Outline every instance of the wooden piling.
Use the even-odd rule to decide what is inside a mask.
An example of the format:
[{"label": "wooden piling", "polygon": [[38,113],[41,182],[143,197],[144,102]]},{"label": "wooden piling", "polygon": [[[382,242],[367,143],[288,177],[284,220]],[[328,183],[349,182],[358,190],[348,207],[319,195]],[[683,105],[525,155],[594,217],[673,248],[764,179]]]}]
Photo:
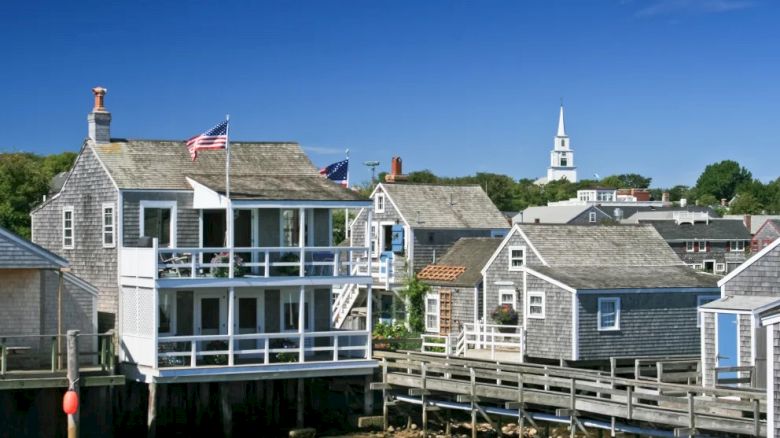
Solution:
[{"label": "wooden piling", "polygon": [[[78,330],[69,330],[67,333],[67,377],[70,388],[76,392],[77,396],[79,395],[79,374],[78,351]],[[67,424],[68,438],[78,438],[78,432],[79,414],[78,410],[74,414],[68,415]]]},{"label": "wooden piling", "polygon": [[220,401],[222,421],[223,436],[228,437],[232,436],[233,425],[232,422],[232,408],[229,395],[230,389],[230,382],[223,382],[220,387]]},{"label": "wooden piling", "polygon": [[156,435],[156,420],[157,408],[156,410],[157,402],[157,382],[153,381],[148,384],[148,398],[147,421],[147,437],[154,438]]},{"label": "wooden piling", "polygon": [[297,390],[296,413],[296,428],[304,428],[304,393],[305,395],[304,386],[304,379],[297,379]]}]

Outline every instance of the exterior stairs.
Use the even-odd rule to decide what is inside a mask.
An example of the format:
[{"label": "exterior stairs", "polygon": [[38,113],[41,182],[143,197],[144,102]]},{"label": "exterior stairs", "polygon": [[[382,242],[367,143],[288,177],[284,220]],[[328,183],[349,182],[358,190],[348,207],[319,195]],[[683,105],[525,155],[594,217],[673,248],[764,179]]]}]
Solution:
[{"label": "exterior stairs", "polygon": [[360,290],[357,284],[348,284],[346,288],[341,292],[333,304],[332,311],[332,326],[337,329],[341,329],[350,312],[360,296]]}]

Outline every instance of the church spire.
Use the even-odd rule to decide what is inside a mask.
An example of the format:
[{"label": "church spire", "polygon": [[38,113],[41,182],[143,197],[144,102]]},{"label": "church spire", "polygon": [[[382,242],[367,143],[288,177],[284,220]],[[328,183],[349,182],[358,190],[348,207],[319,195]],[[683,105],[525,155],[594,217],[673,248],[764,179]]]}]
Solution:
[{"label": "church spire", "polygon": [[557,133],[557,137],[566,137],[564,121],[564,111],[562,103],[561,103],[559,116],[559,120]]}]

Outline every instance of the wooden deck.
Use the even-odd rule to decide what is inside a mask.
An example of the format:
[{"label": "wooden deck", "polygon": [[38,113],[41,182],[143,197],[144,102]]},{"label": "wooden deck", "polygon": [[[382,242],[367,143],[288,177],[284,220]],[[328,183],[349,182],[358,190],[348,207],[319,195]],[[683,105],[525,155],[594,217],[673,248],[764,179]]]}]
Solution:
[{"label": "wooden deck", "polygon": [[460,358],[450,358],[413,352],[396,353],[376,352],[382,371],[382,382],[373,384],[371,388],[383,391],[385,419],[388,408],[399,402],[410,402],[410,396],[423,405],[423,427],[427,427],[427,412],[458,404],[470,408],[474,423],[478,414],[492,423],[488,411],[512,410],[519,425],[533,423],[534,412],[568,421],[573,434],[576,429],[584,430],[584,424],[610,424],[614,432],[617,423],[637,429],[651,423],[659,435],[691,436],[699,432],[740,434],[752,436],[766,436],[766,393],[761,390],[724,389],[615,377],[605,372],[562,367],[507,363]]}]

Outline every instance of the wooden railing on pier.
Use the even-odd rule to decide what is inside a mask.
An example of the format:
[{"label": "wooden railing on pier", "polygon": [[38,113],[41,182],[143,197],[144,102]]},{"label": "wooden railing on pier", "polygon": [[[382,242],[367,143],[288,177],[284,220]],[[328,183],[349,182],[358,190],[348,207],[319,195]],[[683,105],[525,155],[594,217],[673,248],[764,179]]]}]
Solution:
[{"label": "wooden railing on pier", "polygon": [[404,353],[376,352],[376,357],[381,359],[383,382],[374,385],[374,389],[381,389],[385,394],[385,401],[392,403],[392,390],[408,389],[409,395],[422,396],[422,404],[430,408],[433,396],[469,402],[484,416],[479,404],[503,405],[518,412],[518,423],[528,418],[527,409],[554,411],[557,416],[568,418],[573,430],[582,427],[582,419],[604,418],[626,422],[643,422],[663,425],[674,430],[676,435],[691,435],[700,430],[760,436],[766,436],[766,395],[764,391],[716,388],[615,377],[608,372],[529,364],[508,364],[467,359],[447,358],[409,352]]}]

